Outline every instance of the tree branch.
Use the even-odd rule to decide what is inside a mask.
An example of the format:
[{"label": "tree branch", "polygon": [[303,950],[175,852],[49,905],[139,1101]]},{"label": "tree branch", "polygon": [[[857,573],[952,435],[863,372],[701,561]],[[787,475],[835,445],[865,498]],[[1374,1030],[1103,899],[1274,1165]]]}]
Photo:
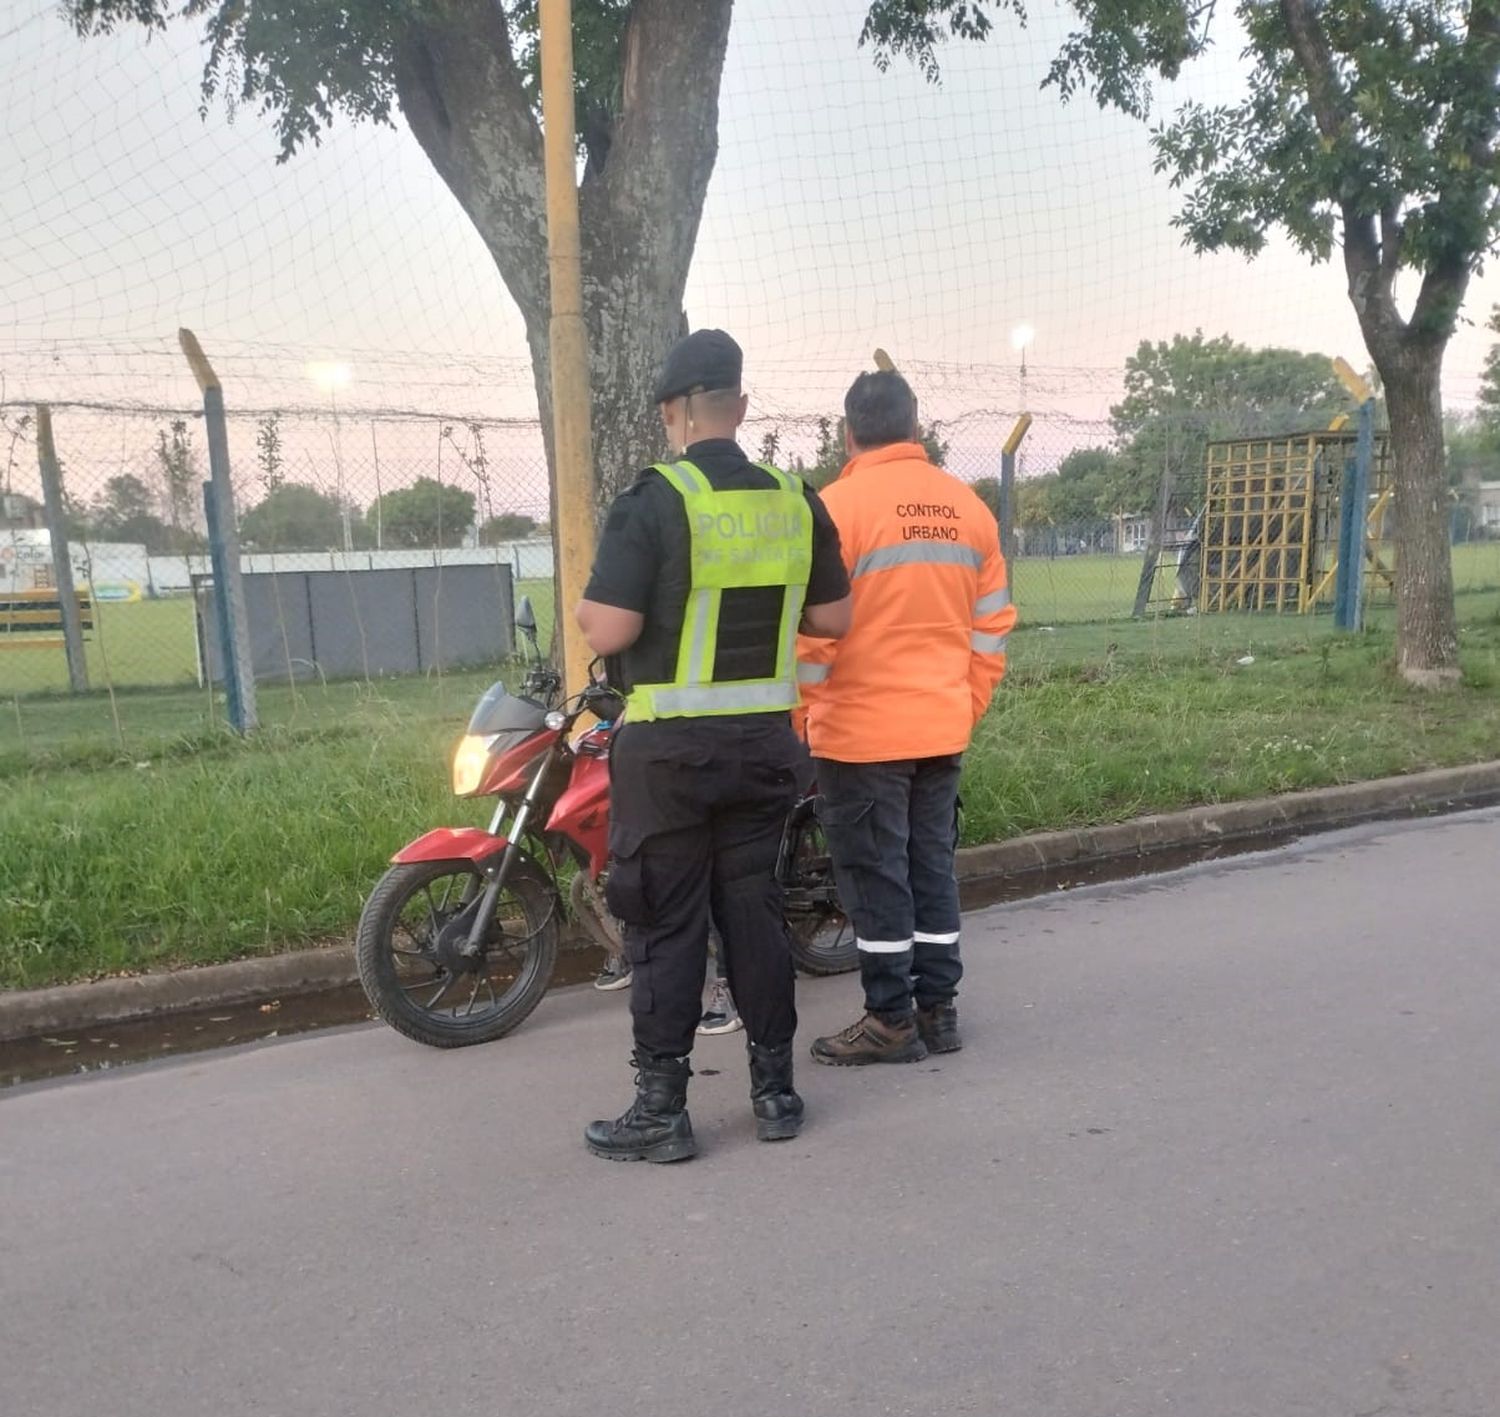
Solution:
[{"label": "tree branch", "polygon": [[[656,252],[667,270],[692,253],[706,187],[717,155],[718,97],[733,0],[637,0],[624,40],[620,112],[604,168],[586,173],[581,194],[586,219],[591,210],[608,219],[597,222],[599,229],[638,233],[651,224],[654,240],[624,243]],[[644,249],[631,253],[621,248],[621,256],[640,257]]]},{"label": "tree branch", "polygon": [[1347,96],[1340,87],[1331,47],[1322,26],[1307,0],[1281,0],[1281,11],[1288,30],[1292,51],[1306,78],[1310,104],[1320,132],[1325,139],[1334,140],[1342,135],[1349,109]]},{"label": "tree branch", "polygon": [[[1494,0],[1474,0],[1470,8],[1470,26],[1463,45],[1462,66],[1467,72],[1463,93],[1454,100],[1465,105],[1475,122],[1462,148],[1465,164],[1454,163],[1440,187],[1432,215],[1432,226],[1446,237],[1422,282],[1410,324],[1417,337],[1442,344],[1450,334],[1478,256],[1488,243],[1490,227],[1488,209],[1494,193],[1493,161],[1500,106],[1494,79],[1500,42],[1500,5]],[[1487,106],[1480,106],[1480,95],[1487,96]]]},{"label": "tree branch", "polygon": [[443,6],[424,9],[424,18],[412,21],[397,46],[395,79],[402,112],[429,159],[489,245],[506,284],[528,321],[544,317],[548,306],[545,185],[541,135],[522,83],[503,6],[493,0],[448,0]]},{"label": "tree branch", "polygon": [[1389,283],[1393,280],[1399,268],[1404,242],[1404,227],[1400,219],[1399,208],[1393,203],[1388,203],[1382,210],[1380,216],[1380,261],[1382,277]]}]

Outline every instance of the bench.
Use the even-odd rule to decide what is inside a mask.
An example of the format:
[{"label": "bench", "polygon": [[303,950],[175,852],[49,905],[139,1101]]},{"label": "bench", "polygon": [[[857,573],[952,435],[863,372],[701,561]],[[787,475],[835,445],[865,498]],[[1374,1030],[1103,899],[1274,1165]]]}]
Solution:
[{"label": "bench", "polygon": [[[60,647],[64,646],[61,597],[55,589],[34,589],[0,593],[0,650]],[[93,628],[94,602],[88,591],[76,591],[76,596],[82,630],[86,637]]]}]

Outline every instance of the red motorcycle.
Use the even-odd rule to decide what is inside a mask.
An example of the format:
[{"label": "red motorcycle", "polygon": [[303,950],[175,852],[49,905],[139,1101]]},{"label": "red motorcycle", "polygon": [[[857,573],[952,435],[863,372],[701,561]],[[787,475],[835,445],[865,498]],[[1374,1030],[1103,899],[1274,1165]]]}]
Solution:
[{"label": "red motorcycle", "polygon": [[[513,1030],[533,1011],[551,983],[565,917],[563,880],[573,917],[595,943],[616,956],[622,950],[619,928],[604,902],[602,887],[608,863],[609,747],[625,704],[613,690],[596,682],[562,704],[560,675],[539,655],[532,609],[524,596],[516,621],[530,647],[530,665],[518,695],[497,682],[481,697],[453,759],[453,787],[456,796],[499,798],[489,827],[438,828],[400,851],[364,905],[356,937],[357,969],[366,995],[379,1016],[406,1036],[435,1047],[453,1047],[492,1041]],[[784,828],[778,863],[794,960],[808,974],[834,974],[857,968],[856,940],[839,903],[811,792],[798,799]],[[586,713],[602,720],[573,740],[572,731]]]}]

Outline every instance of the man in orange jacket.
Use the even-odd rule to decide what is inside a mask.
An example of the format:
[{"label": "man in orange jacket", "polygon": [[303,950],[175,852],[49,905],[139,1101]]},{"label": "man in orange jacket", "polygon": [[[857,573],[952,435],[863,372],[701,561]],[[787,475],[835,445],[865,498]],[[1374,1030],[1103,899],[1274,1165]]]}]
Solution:
[{"label": "man in orange jacket", "polygon": [[848,465],[821,496],[839,532],[853,588],[852,628],[842,640],[799,639],[798,670],[821,797],[820,810],[842,899],[856,929],[867,1012],[856,1024],[812,1044],[813,1058],[833,1065],[909,1062],[962,1047],[954,1001],[961,976],[959,907],[955,871],[958,787],[963,753],[1004,672],[1006,636],[1015,622],[995,517],[969,487],[932,464],[919,440],[916,402],[908,383],[893,371],[860,375],[844,400]]}]

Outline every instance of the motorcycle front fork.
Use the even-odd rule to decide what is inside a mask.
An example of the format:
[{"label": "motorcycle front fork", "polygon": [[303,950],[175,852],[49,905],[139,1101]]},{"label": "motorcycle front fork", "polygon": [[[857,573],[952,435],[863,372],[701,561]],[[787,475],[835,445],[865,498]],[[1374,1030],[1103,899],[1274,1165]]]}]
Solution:
[{"label": "motorcycle front fork", "polygon": [[[471,905],[464,908],[444,927],[443,932],[463,933],[463,941],[457,953],[468,960],[480,956],[502,891],[517,857],[522,851],[521,843],[536,807],[537,798],[551,761],[550,753],[535,774],[511,823],[506,847],[498,862],[486,872],[484,889]],[[505,806],[502,800],[497,806],[490,823],[490,835],[497,836],[504,822]]]}]

